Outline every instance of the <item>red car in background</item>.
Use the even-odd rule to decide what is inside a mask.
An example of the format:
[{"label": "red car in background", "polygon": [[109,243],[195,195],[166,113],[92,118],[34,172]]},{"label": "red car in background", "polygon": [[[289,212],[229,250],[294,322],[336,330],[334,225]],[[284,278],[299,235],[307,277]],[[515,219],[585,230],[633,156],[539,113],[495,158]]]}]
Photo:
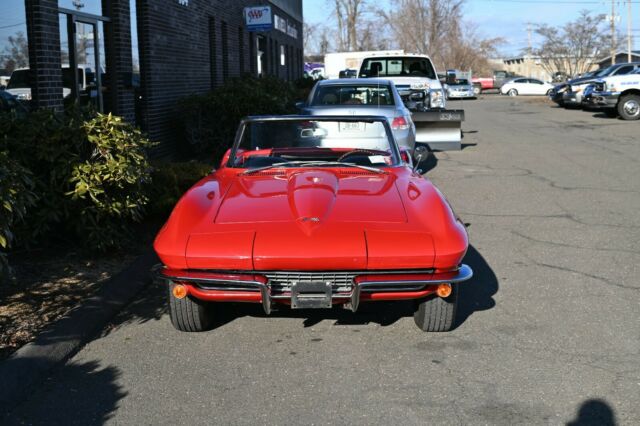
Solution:
[{"label": "red car in background", "polygon": [[[415,300],[415,323],[424,331],[448,331],[454,326],[459,284],[472,277],[472,270],[461,262],[468,248],[467,231],[438,189],[414,168],[409,153],[398,148],[387,120],[383,117],[353,116],[250,117],[242,122],[233,145],[222,160],[220,168],[194,185],[181,199],[155,240],[154,247],[163,264],[156,272],[168,285],[169,312],[173,325],[180,331],[202,331],[211,327],[219,302],[260,302],[267,314],[286,305],[293,309],[329,308],[342,304],[356,312],[361,303],[385,300]],[[425,150],[417,149],[417,157],[422,158]]]},{"label": "red car in background", "polygon": [[521,77],[518,75],[507,71],[499,70],[493,70],[493,77],[473,77],[472,80],[475,95],[478,96],[484,92],[484,91],[495,90],[499,91],[502,85],[507,81],[511,79],[517,77]]}]

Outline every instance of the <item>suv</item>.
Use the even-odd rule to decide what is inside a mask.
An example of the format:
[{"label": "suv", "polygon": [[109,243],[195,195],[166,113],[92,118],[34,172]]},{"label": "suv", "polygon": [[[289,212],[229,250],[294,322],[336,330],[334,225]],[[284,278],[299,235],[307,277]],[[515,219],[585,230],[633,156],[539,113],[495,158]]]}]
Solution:
[{"label": "suv", "polygon": [[583,92],[589,84],[593,83],[595,78],[601,78],[613,76],[617,76],[629,74],[636,71],[640,65],[640,63],[626,63],[616,64],[602,70],[595,75],[594,78],[586,79],[578,79],[578,81],[569,82],[567,89],[562,96],[562,102],[565,107],[575,107],[583,105]]},{"label": "suv", "polygon": [[358,75],[361,78],[383,78],[393,82],[406,106],[413,112],[412,118],[416,128],[416,143],[423,143],[433,150],[461,150],[461,123],[464,119],[464,110],[446,110],[446,94],[431,59],[427,55],[413,54],[392,55],[369,56],[363,59]]},{"label": "suv", "polygon": [[594,106],[602,108],[607,115],[614,117],[618,115],[625,120],[636,120],[640,119],[640,68],[637,68],[633,73],[624,75],[606,77],[595,82],[592,85],[593,90],[589,97],[589,103]]}]

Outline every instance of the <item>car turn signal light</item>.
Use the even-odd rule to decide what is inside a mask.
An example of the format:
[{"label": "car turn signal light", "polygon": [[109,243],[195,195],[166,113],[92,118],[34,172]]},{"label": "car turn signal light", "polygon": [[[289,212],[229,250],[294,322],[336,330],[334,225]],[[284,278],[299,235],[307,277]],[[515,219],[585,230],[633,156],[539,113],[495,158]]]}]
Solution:
[{"label": "car turn signal light", "polygon": [[436,294],[441,298],[445,298],[450,296],[452,292],[452,288],[451,284],[445,283],[443,284],[439,284],[436,290]]},{"label": "car turn signal light", "polygon": [[182,299],[186,297],[188,293],[187,289],[184,285],[178,284],[173,287],[173,288],[172,292],[174,297],[178,299]]}]

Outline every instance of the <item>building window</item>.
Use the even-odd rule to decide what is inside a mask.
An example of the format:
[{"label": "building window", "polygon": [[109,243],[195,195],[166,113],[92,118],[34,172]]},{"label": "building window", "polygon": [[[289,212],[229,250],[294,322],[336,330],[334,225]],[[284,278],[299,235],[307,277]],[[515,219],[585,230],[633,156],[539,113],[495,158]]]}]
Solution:
[{"label": "building window", "polygon": [[217,85],[217,46],[216,29],[215,20],[212,16],[209,19],[209,39],[210,67],[210,71],[211,89],[215,88]]},{"label": "building window", "polygon": [[286,46],[282,45],[280,47],[280,64],[281,66],[285,66],[286,64]]},{"label": "building window", "polygon": [[[24,0],[3,0],[0,15],[0,87],[5,87],[9,85],[11,75],[14,70],[19,69],[25,69],[29,67],[28,39],[26,24],[25,4]],[[26,70],[16,74],[16,80],[10,85],[15,89],[25,89],[30,87],[29,72]],[[30,96],[24,95],[25,98]]]},{"label": "building window", "polygon": [[242,74],[245,72],[245,48],[244,31],[242,27],[238,27],[238,43],[239,65],[239,73]]},{"label": "building window", "polygon": [[226,81],[229,75],[229,60],[228,43],[228,39],[227,26],[226,22],[221,22],[221,40],[222,44],[221,48],[222,50],[222,72],[223,80]]}]

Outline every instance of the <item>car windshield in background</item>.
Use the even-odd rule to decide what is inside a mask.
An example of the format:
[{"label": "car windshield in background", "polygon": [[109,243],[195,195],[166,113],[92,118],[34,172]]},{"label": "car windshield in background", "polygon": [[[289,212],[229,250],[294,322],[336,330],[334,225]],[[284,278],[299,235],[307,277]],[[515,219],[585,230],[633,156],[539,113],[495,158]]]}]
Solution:
[{"label": "car windshield in background", "polygon": [[467,85],[469,84],[468,80],[464,79],[456,79],[453,85]]},{"label": "car windshield in background", "polygon": [[400,58],[386,57],[370,58],[363,60],[360,77],[390,77],[403,76],[424,77],[432,79],[438,79],[430,61],[424,58],[410,58],[404,57]]},{"label": "car windshield in background", "polygon": [[7,87],[8,89],[29,88],[31,87],[29,77],[29,72],[28,68],[23,70],[17,70],[12,72],[9,83]]},{"label": "car windshield in background", "polygon": [[311,104],[312,106],[345,105],[355,106],[364,105],[364,106],[371,105],[394,106],[394,100],[389,86],[383,85],[360,85],[356,86],[336,85],[324,85],[317,89]]},{"label": "car windshield in background", "polygon": [[382,120],[324,120],[291,119],[279,120],[250,121],[245,123],[240,141],[234,150],[231,166],[250,169],[294,166],[298,167],[313,166],[357,166],[375,168],[398,165],[400,161],[398,152],[386,122]]}]

